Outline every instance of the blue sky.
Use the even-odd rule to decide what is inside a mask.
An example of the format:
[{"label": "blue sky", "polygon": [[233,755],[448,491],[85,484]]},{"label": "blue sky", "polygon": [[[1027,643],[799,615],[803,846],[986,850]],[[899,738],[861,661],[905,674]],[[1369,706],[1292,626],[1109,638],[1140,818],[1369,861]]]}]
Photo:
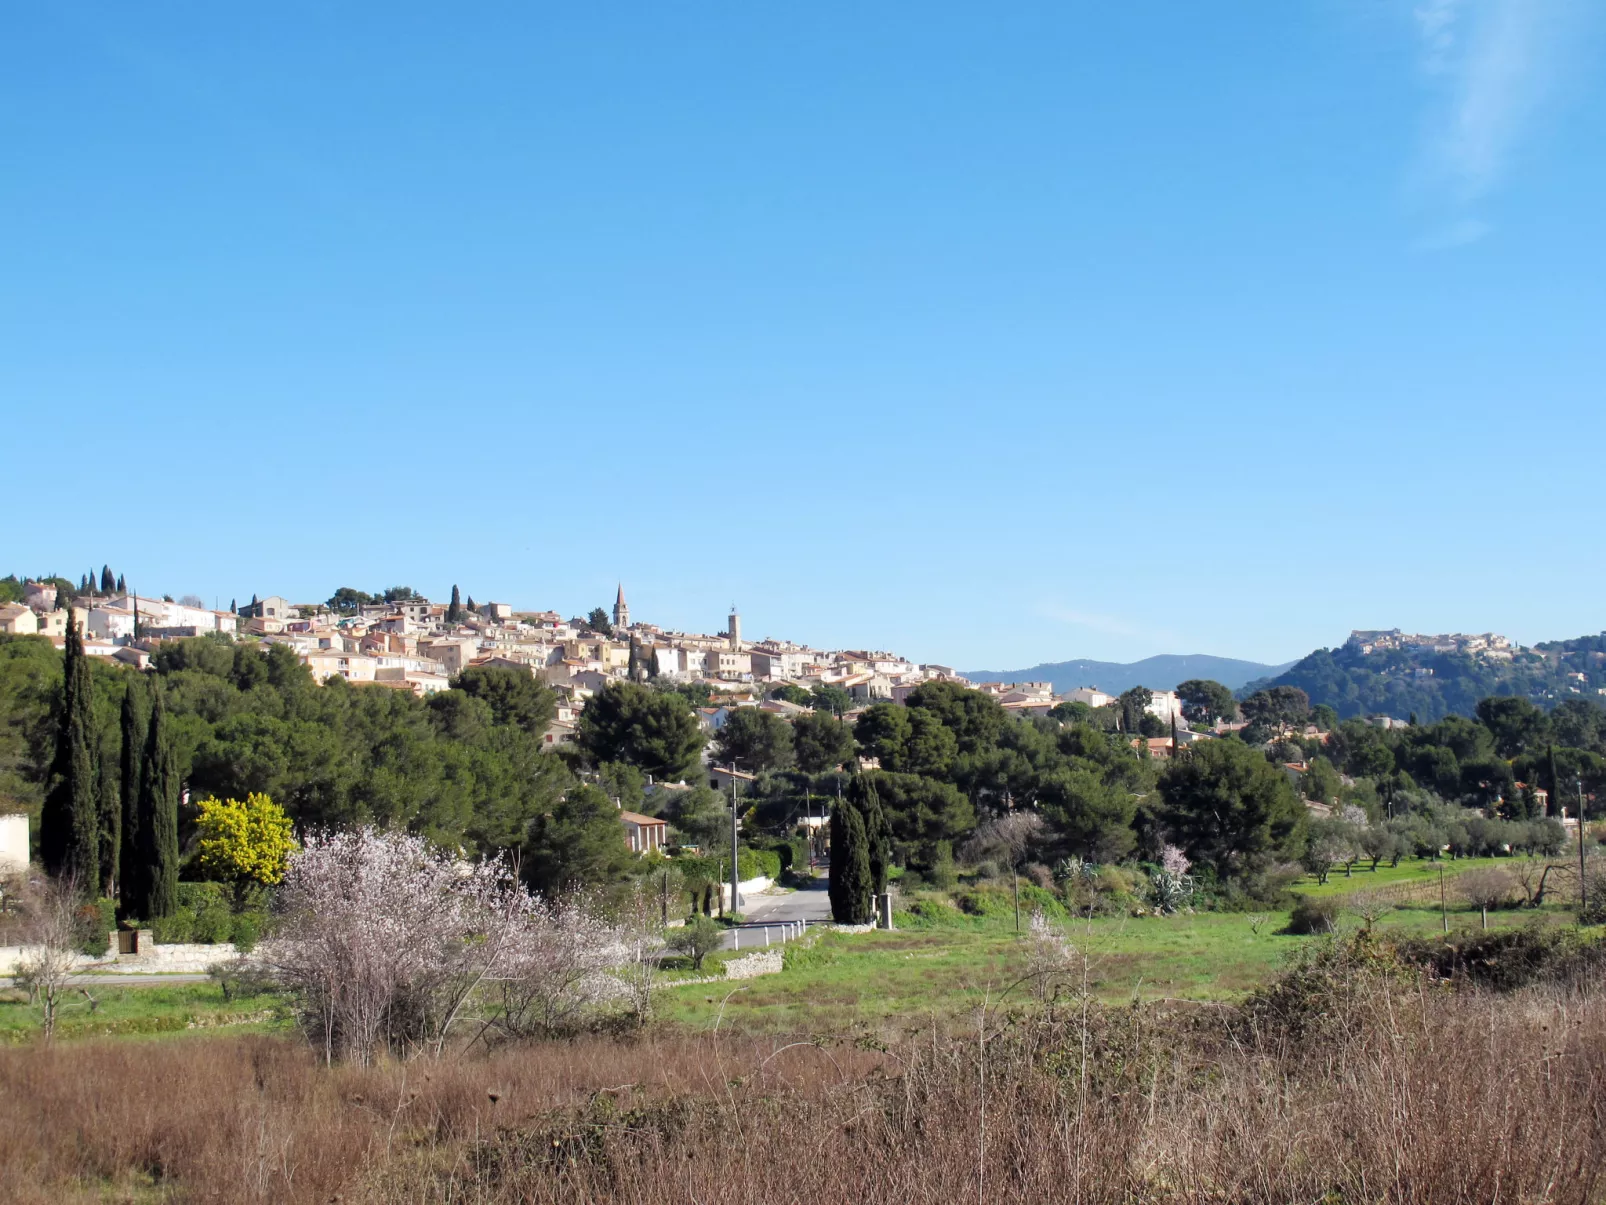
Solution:
[{"label": "blue sky", "polygon": [[624,584],[638,619],[713,630],[736,601],[747,634],[876,647],[971,668],[1199,651],[1280,662],[1364,627],[1502,631],[1528,642],[1606,628],[1598,503],[1606,350],[1606,133],[1602,17],[1584,0],[1292,0],[965,5],[322,5],[22,5],[0,18],[0,405],[10,446],[0,572],[79,571],[109,561],[144,591],[305,598],[396,583],[581,613]]}]

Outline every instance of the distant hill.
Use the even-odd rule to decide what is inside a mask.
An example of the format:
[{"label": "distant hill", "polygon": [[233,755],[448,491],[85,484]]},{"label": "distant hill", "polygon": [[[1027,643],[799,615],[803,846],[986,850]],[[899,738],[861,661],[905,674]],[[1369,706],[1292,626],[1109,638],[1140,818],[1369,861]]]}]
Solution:
[{"label": "distant hill", "polygon": [[1393,648],[1364,653],[1353,641],[1335,649],[1320,649],[1279,672],[1245,685],[1240,694],[1270,686],[1291,685],[1307,692],[1313,705],[1328,704],[1342,717],[1383,714],[1403,719],[1415,714],[1422,723],[1433,722],[1449,714],[1472,715],[1479,700],[1494,695],[1522,696],[1547,709],[1570,697],[1606,702],[1599,692],[1606,687],[1606,638],[1605,634],[1517,649],[1509,660],[1481,654],[1438,653],[1426,648]]},{"label": "distant hill", "polygon": [[1209,655],[1160,655],[1131,663],[1113,663],[1090,660],[1080,660],[1041,664],[1031,668],[1012,671],[964,671],[964,676],[974,682],[1049,682],[1057,694],[1083,686],[1094,686],[1113,695],[1139,685],[1155,690],[1172,690],[1181,682],[1196,678],[1214,680],[1235,691],[1254,679],[1272,677],[1290,668],[1293,663],[1277,666]]}]

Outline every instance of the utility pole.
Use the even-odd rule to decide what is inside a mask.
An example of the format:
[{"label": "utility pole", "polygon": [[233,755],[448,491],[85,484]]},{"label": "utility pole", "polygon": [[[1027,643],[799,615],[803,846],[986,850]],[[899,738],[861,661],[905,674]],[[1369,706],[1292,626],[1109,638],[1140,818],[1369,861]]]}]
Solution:
[{"label": "utility pole", "polygon": [[738,818],[739,780],[735,776],[737,771],[734,762],[731,764],[732,782],[731,866],[731,915],[736,915],[739,909],[738,832]]},{"label": "utility pole", "polygon": [[1585,854],[1584,801],[1580,774],[1576,780],[1578,801],[1578,847],[1580,882],[1580,894],[1579,919],[1582,924],[1587,908],[1587,888]]}]

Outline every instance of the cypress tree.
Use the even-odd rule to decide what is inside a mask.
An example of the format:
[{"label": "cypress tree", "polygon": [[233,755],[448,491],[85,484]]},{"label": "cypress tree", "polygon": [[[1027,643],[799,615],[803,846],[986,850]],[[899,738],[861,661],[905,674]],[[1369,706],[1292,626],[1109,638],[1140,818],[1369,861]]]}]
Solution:
[{"label": "cypress tree", "polygon": [[121,742],[120,775],[122,830],[117,881],[124,914],[135,917],[134,903],[145,899],[148,892],[139,809],[140,789],[148,721],[147,710],[148,692],[144,678],[135,675],[128,682],[121,709]]},{"label": "cypress tree", "polygon": [[46,869],[54,875],[73,878],[82,892],[93,892],[99,873],[98,840],[99,821],[95,789],[92,701],[88,667],[78,624],[69,621],[66,635],[63,706],[59,722],[53,784],[40,817],[40,853]]},{"label": "cypress tree", "polygon": [[473,613],[476,609],[474,601],[471,595],[467,599],[466,607],[467,611]]},{"label": "cypress tree", "polygon": [[97,734],[96,750],[97,774],[98,862],[97,890],[100,895],[113,896],[119,867],[122,820],[122,811],[115,764],[108,751],[104,737]]},{"label": "cypress tree", "polygon": [[176,910],[178,873],[177,808],[178,782],[174,755],[166,729],[165,710],[161,693],[158,689],[153,697],[141,771],[139,822],[145,878],[143,898],[136,900],[136,915],[146,920],[169,916]]},{"label": "cypress tree", "polygon": [[845,924],[863,924],[868,922],[872,914],[872,877],[869,855],[869,844],[862,816],[857,806],[845,801],[843,805],[833,810],[830,827],[831,837],[830,875],[828,892],[835,922]]},{"label": "cypress tree", "polygon": [[448,623],[454,624],[460,621],[462,613],[461,597],[458,585],[454,584],[452,587],[450,601],[445,618]]},{"label": "cypress tree", "polygon": [[115,586],[117,593],[121,594],[126,593],[126,583],[123,574],[118,574]]},{"label": "cypress tree", "polygon": [[238,614],[237,599],[231,598],[230,613]]},{"label": "cypress tree", "polygon": [[891,856],[891,832],[872,779],[861,773],[855,776],[849,790],[849,798],[860,813],[864,826],[867,844],[867,854],[873,893],[878,896],[886,892]]},{"label": "cypress tree", "polygon": [[1559,786],[1559,778],[1556,761],[1554,743],[1548,746],[1547,756],[1549,787],[1549,814],[1560,817],[1561,796]]},{"label": "cypress tree", "polygon": [[103,565],[100,577],[100,589],[103,594],[110,594],[115,588],[115,578],[108,565]]}]

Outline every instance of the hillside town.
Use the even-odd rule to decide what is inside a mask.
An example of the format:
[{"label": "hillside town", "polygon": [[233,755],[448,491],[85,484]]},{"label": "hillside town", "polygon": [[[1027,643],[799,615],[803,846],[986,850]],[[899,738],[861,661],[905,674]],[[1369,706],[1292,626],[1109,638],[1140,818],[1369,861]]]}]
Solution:
[{"label": "hillside town", "polygon": [[[783,683],[808,691],[830,686],[842,692],[844,715],[877,702],[900,702],[924,682],[961,682],[995,699],[1009,714],[1044,715],[1067,702],[1097,710],[1116,703],[1116,697],[1091,685],[1056,694],[1048,682],[970,683],[948,665],[913,662],[893,652],[858,649],[825,650],[783,639],[747,640],[734,606],[718,634],[678,631],[633,618],[622,583],[609,613],[566,619],[557,611],[518,611],[505,601],[437,603],[408,591],[391,601],[355,602],[344,608],[266,595],[227,609],[209,609],[197,598],[151,597],[116,588],[98,589],[89,577],[81,589],[69,592],[50,582],[25,581],[23,601],[0,606],[0,634],[41,634],[61,648],[69,620],[80,625],[85,653],[148,669],[151,653],[164,641],[208,635],[290,648],[320,683],[336,676],[354,686],[406,690],[423,697],[448,688],[452,678],[473,665],[526,669],[559,695],[558,714],[543,738],[550,748],[570,743],[587,701],[613,680],[655,680],[707,687],[709,704],[697,710],[705,731],[717,731],[733,706],[756,706],[788,718],[806,708],[770,694]],[[1179,730],[1173,736],[1145,736],[1152,757],[1167,757],[1174,744],[1200,738],[1183,719],[1181,699],[1173,691],[1152,691],[1144,712]]]},{"label": "hillside town", "polygon": [[1431,635],[1405,632],[1396,628],[1389,630],[1353,630],[1346,644],[1364,655],[1380,652],[1408,649],[1439,654],[1461,653],[1488,660],[1507,661],[1525,650],[1502,635],[1494,633],[1471,634],[1457,633]]}]

